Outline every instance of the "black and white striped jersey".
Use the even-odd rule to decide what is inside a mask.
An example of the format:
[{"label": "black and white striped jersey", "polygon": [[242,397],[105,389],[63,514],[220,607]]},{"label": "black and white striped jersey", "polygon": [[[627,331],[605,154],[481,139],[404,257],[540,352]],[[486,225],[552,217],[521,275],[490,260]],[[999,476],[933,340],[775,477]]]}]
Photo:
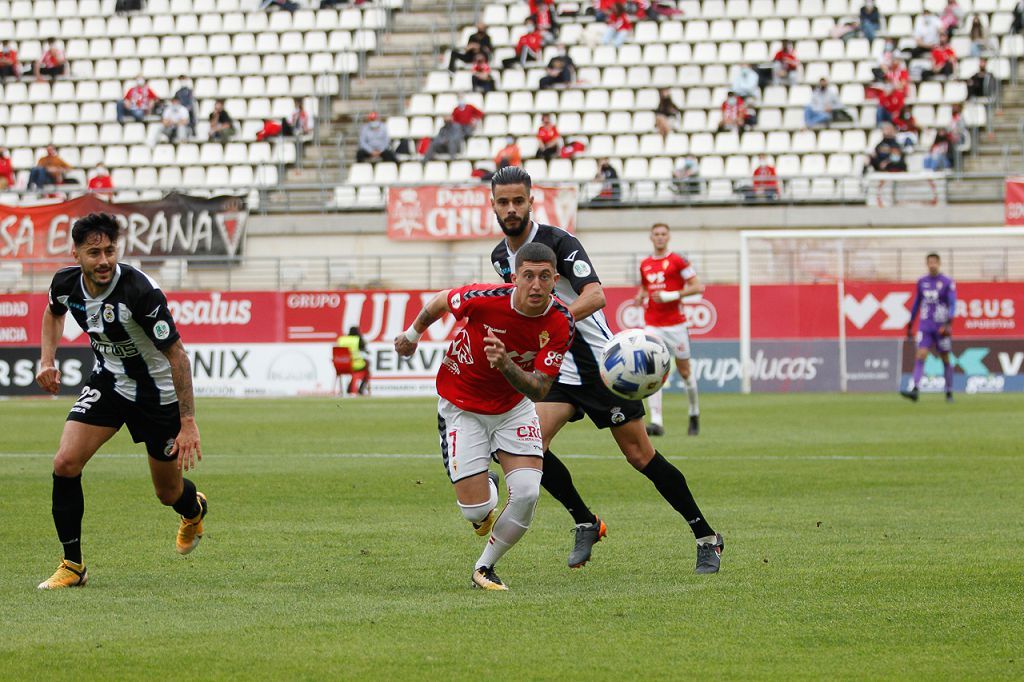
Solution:
[{"label": "black and white striped jersey", "polygon": [[49,308],[54,315],[62,316],[69,312],[81,328],[88,334],[96,359],[93,372],[111,374],[116,392],[127,399],[139,403],[168,405],[177,400],[172,380],[170,364],[161,351],[169,347],[180,338],[168,307],[166,298],[156,282],[146,274],[129,265],[117,264],[110,284],[100,296],[93,298],[86,292],[80,266],[64,268],[55,273],[49,292]]},{"label": "black and white striped jersey", "polygon": [[[556,254],[558,271],[561,276],[555,288],[555,295],[568,305],[575,301],[584,286],[592,282],[601,282],[582,244],[575,236],[560,228],[531,222],[530,233],[526,243],[537,241],[551,248]],[[569,352],[565,357],[558,379],[560,383],[571,385],[585,385],[600,381],[598,360],[605,344],[612,336],[603,311],[599,310],[587,318],[576,321],[576,330]],[[511,276],[514,270],[515,255],[504,238],[492,251],[491,260],[496,272],[507,282],[511,282]]]}]

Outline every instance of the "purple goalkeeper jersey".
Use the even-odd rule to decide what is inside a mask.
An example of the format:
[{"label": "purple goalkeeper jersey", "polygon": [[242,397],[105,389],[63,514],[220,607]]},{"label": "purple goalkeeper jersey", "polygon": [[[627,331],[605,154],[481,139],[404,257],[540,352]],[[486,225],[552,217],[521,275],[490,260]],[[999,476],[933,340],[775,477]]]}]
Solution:
[{"label": "purple goalkeeper jersey", "polygon": [[926,275],[920,278],[917,283],[916,293],[911,312],[911,322],[920,312],[920,319],[919,330],[923,332],[936,330],[942,326],[951,323],[956,311],[956,286],[954,280],[942,274],[936,276]]}]

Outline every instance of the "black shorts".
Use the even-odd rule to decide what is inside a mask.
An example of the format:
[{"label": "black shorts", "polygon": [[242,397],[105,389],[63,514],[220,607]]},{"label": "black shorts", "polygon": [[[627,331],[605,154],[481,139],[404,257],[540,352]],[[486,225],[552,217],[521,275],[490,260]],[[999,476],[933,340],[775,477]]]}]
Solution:
[{"label": "black shorts", "polygon": [[566,403],[575,406],[575,414],[570,418],[570,422],[580,421],[586,415],[600,429],[620,426],[634,419],[644,418],[645,412],[642,401],[627,400],[612,393],[599,381],[583,387],[556,382],[542,402]]},{"label": "black shorts", "polygon": [[114,390],[113,382],[100,375],[93,374],[69,412],[67,420],[98,426],[120,429],[122,425],[126,425],[135,443],[145,443],[148,455],[157,461],[173,461],[176,457],[169,454],[174,441],[180,429],[179,407],[177,402],[168,405],[150,404],[138,404],[123,397]]}]

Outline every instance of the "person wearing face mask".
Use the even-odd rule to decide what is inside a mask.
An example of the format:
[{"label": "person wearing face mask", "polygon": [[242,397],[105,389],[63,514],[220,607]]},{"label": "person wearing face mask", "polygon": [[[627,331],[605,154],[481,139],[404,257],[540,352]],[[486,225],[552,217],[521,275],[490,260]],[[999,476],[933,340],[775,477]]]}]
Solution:
[{"label": "person wearing face mask", "polygon": [[805,125],[809,128],[827,126],[834,122],[850,122],[853,118],[844,110],[837,93],[829,84],[827,80],[822,78],[812,92],[810,103],[806,106],[804,111]]},{"label": "person wearing face mask", "polygon": [[359,135],[359,146],[356,157],[358,162],[383,160],[396,163],[397,159],[390,147],[390,140],[386,125],[380,120],[376,111],[367,114],[367,122],[361,127]]},{"label": "person wearing face mask", "polygon": [[128,116],[139,122],[143,121],[145,117],[153,112],[154,108],[161,98],[150,88],[146,80],[140,76],[133,87],[129,89],[122,100],[117,103],[117,121],[123,124]]},{"label": "person wearing face mask", "polygon": [[752,125],[752,117],[746,105],[744,98],[739,96],[735,93],[730,91],[726,99],[721,106],[721,121],[718,128],[718,132],[731,131],[742,132]]}]

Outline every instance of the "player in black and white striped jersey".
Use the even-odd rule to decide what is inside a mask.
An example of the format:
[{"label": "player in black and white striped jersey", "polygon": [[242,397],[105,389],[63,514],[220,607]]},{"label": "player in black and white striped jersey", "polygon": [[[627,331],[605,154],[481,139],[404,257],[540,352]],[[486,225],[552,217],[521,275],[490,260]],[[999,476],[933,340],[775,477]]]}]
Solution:
[{"label": "player in black and white striped jersey", "polygon": [[63,331],[65,315],[70,312],[76,323],[88,334],[96,361],[88,382],[69,412],[54,462],[52,510],[58,537],[64,547],[64,557],[55,574],[38,586],[42,590],[84,585],[88,578],[81,552],[81,529],[84,506],[81,473],[88,460],[125,424],[136,443],[146,443],[153,485],[160,501],[182,515],[175,545],[181,555],[192,551],[202,537],[207,498],[183,474],[201,459],[199,432],[195,422],[190,364],[164,296],[156,282],[136,268],[117,262],[118,224],[112,215],[92,214],[77,221],[72,229],[76,266],[60,269],[54,276],[49,293],[49,304],[43,314],[41,360],[36,382],[46,391],[57,394],[61,377],[55,363],[56,350]]}]

